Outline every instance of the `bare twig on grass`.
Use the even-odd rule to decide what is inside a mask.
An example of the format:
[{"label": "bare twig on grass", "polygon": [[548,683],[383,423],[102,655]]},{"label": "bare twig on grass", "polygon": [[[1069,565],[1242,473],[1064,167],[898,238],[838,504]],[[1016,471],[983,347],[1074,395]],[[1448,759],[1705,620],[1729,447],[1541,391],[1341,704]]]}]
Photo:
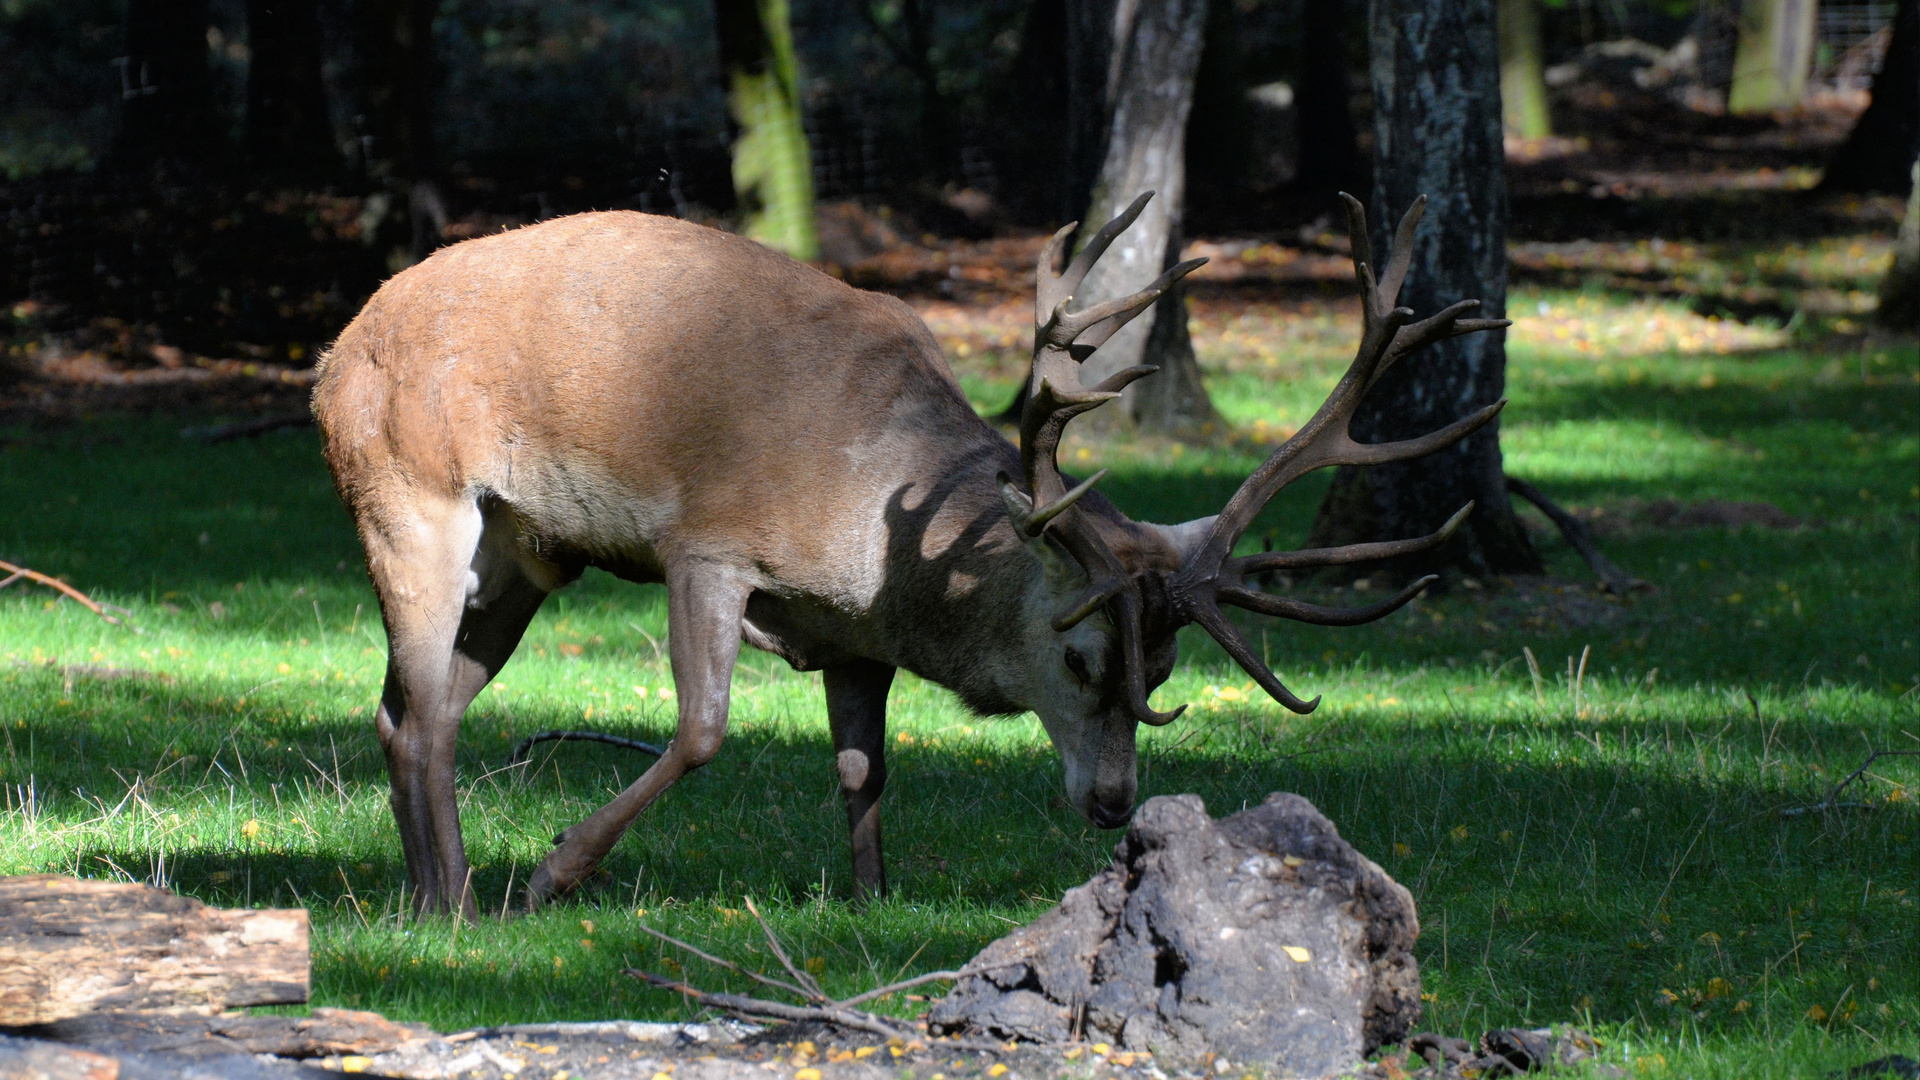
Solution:
[{"label": "bare twig on grass", "polygon": [[773,954],[795,981],[805,988],[805,995],[812,1000],[823,1002],[831,1001],[810,974],[797,967],[787,954],[770,926],[750,897],[745,897],[745,905],[758,921]]},{"label": "bare twig on grass", "polygon": [[1621,594],[1633,591],[1656,592],[1656,587],[1625,572],[1599,551],[1584,523],[1554,502],[1530,482],[1509,475],[1506,480],[1508,490],[1532,504],[1550,519],[1596,574],[1604,591]]},{"label": "bare twig on grass", "polygon": [[760,983],[806,998],[810,997],[809,993],[801,987],[748,970],[738,965],[708,953],[691,944],[670,936],[642,923],[639,929],[669,944],[686,951],[708,962],[746,976]]},{"label": "bare twig on grass", "polygon": [[[718,966],[746,976],[762,984],[807,1000],[808,1005],[798,1006],[740,995],[708,993],[688,984],[634,968],[623,969],[623,974],[683,994],[700,1004],[740,1016],[796,1022],[809,1021],[828,1023],[892,1038],[911,1039],[919,1034],[914,1028],[853,1007],[935,981],[951,981],[1006,965],[933,972],[898,981],[842,1000],[830,999],[811,976],[795,966],[772,928],[749,897],[745,904],[759,922],[774,955],[795,979],[792,983],[754,972],[641,923],[641,929],[657,939]],[[945,1045],[977,1050],[1000,1050],[1000,1044],[973,1040],[953,1040]]]},{"label": "bare twig on grass", "polygon": [[708,993],[681,982],[638,969],[628,968],[623,973],[659,987],[681,993],[701,1005],[740,1015],[795,1022],[806,1021],[825,1022],[878,1035],[884,1038],[912,1039],[919,1034],[913,1028],[888,1023],[871,1013],[834,1007],[796,1006],[738,995]]},{"label": "bare twig on grass", "polygon": [[1796,816],[1833,809],[1859,809],[1869,807],[1867,803],[1838,803],[1838,798],[1852,783],[1866,773],[1873,762],[1883,756],[1920,756],[1920,750],[1879,749],[1872,752],[1858,768],[1837,784],[1826,800],[1814,805],[1784,809],[1779,812],[1782,817]]},{"label": "bare twig on grass", "polygon": [[23,578],[52,588],[81,604],[111,625],[125,625],[122,619],[110,614],[110,610],[128,614],[125,610],[97,602],[78,590],[52,576],[0,560],[0,572],[8,575],[0,581],[0,590]]}]

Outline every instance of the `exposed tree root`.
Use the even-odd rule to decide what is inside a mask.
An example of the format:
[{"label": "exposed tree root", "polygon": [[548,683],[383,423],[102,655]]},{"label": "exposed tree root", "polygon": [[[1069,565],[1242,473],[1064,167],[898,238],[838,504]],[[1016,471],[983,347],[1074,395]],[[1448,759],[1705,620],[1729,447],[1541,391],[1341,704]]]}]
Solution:
[{"label": "exposed tree root", "polygon": [[1584,523],[1554,502],[1530,482],[1508,475],[1506,482],[1508,492],[1519,496],[1536,507],[1550,519],[1596,574],[1604,591],[1619,594],[1636,591],[1649,592],[1657,590],[1652,584],[1626,573],[1599,551]]}]

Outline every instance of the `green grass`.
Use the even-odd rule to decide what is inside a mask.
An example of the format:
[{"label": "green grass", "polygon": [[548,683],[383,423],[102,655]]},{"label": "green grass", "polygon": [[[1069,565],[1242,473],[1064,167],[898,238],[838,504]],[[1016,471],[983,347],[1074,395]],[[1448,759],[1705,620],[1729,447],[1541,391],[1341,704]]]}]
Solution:
[{"label": "green grass", "polygon": [[[1808,1077],[1890,1051],[1915,1053],[1920,999],[1920,759],[1883,757],[1848,793],[1868,808],[1795,817],[1876,748],[1920,749],[1920,362],[1911,349],[1860,355],[1791,349],[1727,354],[1558,350],[1515,339],[1504,438],[1509,468],[1572,504],[1616,510],[1659,498],[1769,501],[1813,523],[1799,530],[1626,530],[1608,536],[1609,553],[1662,591],[1624,601],[1556,585],[1462,589],[1354,631],[1275,624],[1255,634],[1292,687],[1327,702],[1309,718],[1267,704],[1204,638],[1190,636],[1158,703],[1195,702],[1187,720],[1142,734],[1142,795],[1196,791],[1220,814],[1279,789],[1304,793],[1418,897],[1429,1027],[1462,1034],[1509,1023],[1589,1022],[1635,1075]],[[955,965],[1104,865],[1115,837],[1089,828],[1064,806],[1058,762],[1032,717],[983,722],[931,684],[904,677],[893,691],[894,770],[885,819],[893,898],[855,912],[818,679],[749,652],[735,681],[734,725],[722,757],[650,809],[579,900],[509,924],[401,920],[404,874],[369,716],[384,668],[384,641],[353,536],[306,433],[210,447],[181,441],[185,418],[98,419],[50,436],[21,432],[0,456],[0,555],[61,576],[132,611],[137,636],[19,584],[0,594],[0,870],[156,879],[216,904],[305,904],[314,910],[315,1003],[364,1007],[449,1028],[496,1020],[686,1016],[681,1000],[620,976],[623,965],[678,970],[638,921],[765,965],[743,897],[753,895],[830,989],[854,990],[908,971]],[[482,902],[493,905],[539,861],[555,831],[580,818],[647,763],[594,747],[547,746],[524,775],[499,770],[513,739],[547,726],[591,726],[661,740],[671,731],[662,593],[593,575],[548,603],[516,658],[470,712],[461,750],[465,826]],[[1280,329],[1202,348],[1222,410],[1240,426],[1298,424],[1330,385],[1345,345]],[[1115,470],[1108,491],[1138,516],[1170,521],[1213,511],[1255,460],[1250,450],[1129,444],[1087,448]],[[1322,487],[1285,492],[1260,525],[1283,543],[1301,539]],[[1585,575],[1551,538],[1542,542],[1562,586]],[[686,972],[711,988],[737,985],[694,961]],[[1567,664],[1591,648],[1576,694]]]}]

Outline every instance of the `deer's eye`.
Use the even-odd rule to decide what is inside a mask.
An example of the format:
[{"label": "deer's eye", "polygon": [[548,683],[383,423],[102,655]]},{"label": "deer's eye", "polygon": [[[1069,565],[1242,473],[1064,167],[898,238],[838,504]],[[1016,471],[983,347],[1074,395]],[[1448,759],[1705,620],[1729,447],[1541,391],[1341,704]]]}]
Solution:
[{"label": "deer's eye", "polygon": [[1091,681],[1086,661],[1082,654],[1072,647],[1066,647],[1064,657],[1064,662],[1072,674],[1085,685]]}]

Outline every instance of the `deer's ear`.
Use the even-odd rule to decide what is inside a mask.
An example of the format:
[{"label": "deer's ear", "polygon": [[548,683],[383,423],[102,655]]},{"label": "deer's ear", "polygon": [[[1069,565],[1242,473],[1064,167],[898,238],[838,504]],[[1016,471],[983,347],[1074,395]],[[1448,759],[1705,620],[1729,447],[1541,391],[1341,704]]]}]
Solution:
[{"label": "deer's ear", "polygon": [[1172,525],[1163,525],[1143,523],[1144,527],[1158,534],[1163,542],[1177,554],[1178,565],[1185,566],[1191,557],[1205,542],[1216,520],[1216,515]]}]

